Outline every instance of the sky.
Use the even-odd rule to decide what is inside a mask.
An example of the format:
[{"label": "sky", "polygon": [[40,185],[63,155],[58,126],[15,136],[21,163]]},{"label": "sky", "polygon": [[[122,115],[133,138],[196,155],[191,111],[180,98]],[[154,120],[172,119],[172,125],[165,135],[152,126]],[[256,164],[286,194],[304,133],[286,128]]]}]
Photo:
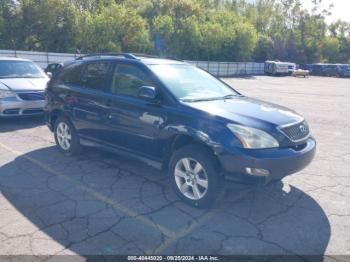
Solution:
[{"label": "sky", "polygon": [[[323,3],[324,7],[328,7],[329,5],[333,3],[335,5],[334,6],[331,10],[332,14],[331,16],[327,18],[327,22],[329,23],[339,20],[337,19],[346,20],[344,21],[350,22],[350,0],[323,0]],[[312,6],[311,1],[312,0],[304,0],[302,1],[305,7],[310,10]]]},{"label": "sky", "polygon": [[[329,5],[333,3],[334,5],[333,9],[330,11],[332,11],[332,15],[331,16],[327,18],[327,22],[330,23],[338,20],[339,19],[349,22],[350,22],[350,0],[323,0],[323,3],[324,7],[328,7]],[[312,5],[312,0],[301,0],[305,8],[306,8],[311,11]],[[249,2],[253,2],[256,0],[246,0]]]}]

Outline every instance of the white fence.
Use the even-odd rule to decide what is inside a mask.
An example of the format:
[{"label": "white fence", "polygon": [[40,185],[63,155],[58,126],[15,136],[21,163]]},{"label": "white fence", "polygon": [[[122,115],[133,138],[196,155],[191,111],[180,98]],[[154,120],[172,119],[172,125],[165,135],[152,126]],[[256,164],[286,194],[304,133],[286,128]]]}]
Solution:
[{"label": "white fence", "polygon": [[[228,76],[245,75],[259,75],[264,74],[264,63],[242,62],[225,62],[203,61],[186,61],[188,62],[210,72],[211,74],[222,77]],[[56,53],[40,52],[24,51],[4,50],[0,50],[0,56],[11,57],[18,57],[32,60],[33,61],[43,68],[45,68],[49,63],[64,62],[72,60],[82,55],[80,54]]]}]

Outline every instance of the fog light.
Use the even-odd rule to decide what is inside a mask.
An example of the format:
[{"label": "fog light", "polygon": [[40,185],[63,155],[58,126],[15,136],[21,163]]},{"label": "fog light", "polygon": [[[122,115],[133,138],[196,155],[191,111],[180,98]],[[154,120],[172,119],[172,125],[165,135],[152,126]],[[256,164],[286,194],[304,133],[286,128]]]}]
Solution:
[{"label": "fog light", "polygon": [[250,175],[256,176],[263,177],[270,175],[270,172],[269,171],[265,169],[255,168],[246,168],[246,172]]}]

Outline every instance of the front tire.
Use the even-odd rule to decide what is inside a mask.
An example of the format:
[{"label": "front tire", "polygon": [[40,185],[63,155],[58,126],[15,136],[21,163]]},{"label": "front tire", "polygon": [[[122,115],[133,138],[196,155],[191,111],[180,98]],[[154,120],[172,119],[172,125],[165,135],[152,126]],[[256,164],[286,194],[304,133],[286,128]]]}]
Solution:
[{"label": "front tire", "polygon": [[68,156],[77,155],[80,153],[80,148],[81,150],[79,138],[76,131],[74,127],[69,120],[65,117],[59,117],[55,123],[54,132],[55,141],[57,146],[62,153]]},{"label": "front tire", "polygon": [[192,145],[181,148],[173,153],[171,159],[169,168],[171,184],[179,197],[186,203],[195,207],[204,208],[211,206],[218,196],[222,189],[222,178],[218,170],[217,160],[206,147]]}]

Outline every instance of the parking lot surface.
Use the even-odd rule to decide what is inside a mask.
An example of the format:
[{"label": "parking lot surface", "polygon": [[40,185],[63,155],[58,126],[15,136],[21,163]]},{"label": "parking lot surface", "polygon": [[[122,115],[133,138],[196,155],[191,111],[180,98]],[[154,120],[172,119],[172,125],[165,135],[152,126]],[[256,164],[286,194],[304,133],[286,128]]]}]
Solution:
[{"label": "parking lot surface", "polygon": [[236,185],[227,190],[213,208],[201,211],[183,204],[174,194],[164,174],[134,160],[88,148],[79,157],[66,157],[59,153],[55,146],[52,134],[44,124],[42,118],[10,120],[0,120],[0,255],[37,255],[36,259],[42,259],[39,255],[74,254],[82,255],[155,254],[290,255],[298,255],[301,261],[308,260],[307,255],[350,255],[350,81],[346,79],[312,77],[308,79],[285,77],[275,78],[262,76],[258,77],[224,79],[243,94],[289,107],[305,116],[318,143],[317,155],[313,163],[306,169],[275,184],[258,188]]}]

